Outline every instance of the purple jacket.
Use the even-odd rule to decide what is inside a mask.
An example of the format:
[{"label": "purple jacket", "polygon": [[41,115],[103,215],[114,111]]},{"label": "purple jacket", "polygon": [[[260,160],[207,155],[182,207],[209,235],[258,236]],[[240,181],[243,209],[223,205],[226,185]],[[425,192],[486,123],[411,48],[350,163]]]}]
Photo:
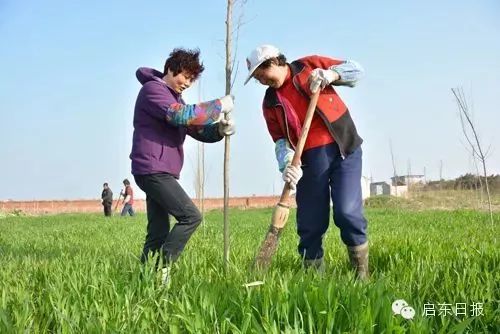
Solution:
[{"label": "purple jacket", "polygon": [[170,89],[162,79],[163,73],[149,68],[139,68],[136,73],[137,78],[143,85],[139,92],[135,106],[133,123],[134,127],[132,149],[130,156],[132,163],[132,175],[143,175],[159,173],[168,173],[179,179],[184,160],[183,145],[187,134],[197,140],[205,142],[217,142],[223,138],[218,131],[218,120],[221,113],[221,104],[219,99],[193,105],[186,105],[182,99],[181,95]]}]

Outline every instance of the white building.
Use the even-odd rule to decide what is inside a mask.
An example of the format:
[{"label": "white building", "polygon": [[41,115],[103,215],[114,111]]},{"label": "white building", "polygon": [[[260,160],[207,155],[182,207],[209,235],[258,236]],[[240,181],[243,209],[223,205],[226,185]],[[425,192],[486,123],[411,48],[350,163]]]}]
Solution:
[{"label": "white building", "polygon": [[[404,175],[393,177],[391,177],[392,186],[397,186],[395,185],[402,186],[409,186],[413,184],[420,183],[425,184],[425,176],[423,175],[415,175],[409,174],[411,175]],[[396,182],[397,179],[397,184]]]},{"label": "white building", "polygon": [[387,182],[383,181],[381,182],[376,182],[370,183],[370,196],[378,196],[383,195],[390,196],[388,195],[399,197],[407,197],[408,193],[408,186],[404,185],[394,186],[395,185],[391,185]]},{"label": "white building", "polygon": [[361,179],[362,199],[364,200],[369,197],[371,196],[371,192],[370,185],[371,181],[370,178],[363,176],[362,175]]},{"label": "white building", "polygon": [[376,182],[370,183],[370,196],[390,195],[391,195],[391,187],[387,182],[383,181],[381,182]]}]

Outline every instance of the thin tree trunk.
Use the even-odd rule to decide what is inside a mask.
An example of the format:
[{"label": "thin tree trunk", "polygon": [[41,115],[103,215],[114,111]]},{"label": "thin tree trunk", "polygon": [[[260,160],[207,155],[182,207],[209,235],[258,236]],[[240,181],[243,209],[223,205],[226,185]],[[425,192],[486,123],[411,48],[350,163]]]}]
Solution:
[{"label": "thin tree trunk", "polygon": [[408,195],[410,195],[410,191],[413,191],[414,189],[413,185],[412,180],[411,160],[409,159],[408,158],[407,171],[407,180],[406,178],[407,189]]},{"label": "thin tree trunk", "polygon": [[200,210],[202,215],[202,222],[204,225],[205,221],[205,215],[204,217],[205,211],[204,207],[205,197],[204,191],[205,189],[205,159],[204,148],[204,144],[202,141],[201,146],[201,196],[201,206]]},{"label": "thin tree trunk", "polygon": [[[479,204],[479,208],[482,209],[483,203],[484,202],[483,197],[483,186],[481,178],[481,176],[478,165],[477,164],[477,160],[475,156],[473,154],[472,156],[473,162],[476,172],[476,176],[477,176],[475,184],[477,193],[476,194],[478,198]],[[477,185],[479,182],[479,188]]]},{"label": "thin tree trunk", "polygon": [[393,151],[392,146],[392,142],[390,139],[390,150],[392,163],[393,169],[394,180],[395,180],[394,184],[395,188],[395,196],[398,197],[398,190],[397,192],[398,186],[397,187],[398,182],[398,178],[396,170],[396,168]]},{"label": "thin tree trunk", "polygon": [[[197,162],[195,182],[195,187],[196,197],[202,218],[202,226],[205,222],[204,217],[204,185],[205,177],[204,154],[204,142],[197,142]],[[198,103],[202,102],[202,96],[201,89],[202,91],[202,86],[201,79],[198,83]]]},{"label": "thin tree trunk", "polygon": [[[225,136],[224,163],[224,209],[223,213],[224,229],[224,267],[227,271],[230,255],[230,246],[229,216],[228,212],[229,208],[229,164],[230,142],[230,136]],[[233,0],[228,0],[227,3],[226,30],[226,42],[225,46],[226,56],[225,72],[226,76],[225,95],[231,94],[232,61],[231,53],[232,47],[232,20]]]},{"label": "thin tree trunk", "polygon": [[444,161],[440,160],[439,179],[439,186],[440,190],[442,190],[443,176],[442,177],[443,166],[443,162]]},{"label": "thin tree trunk", "polygon": [[488,179],[486,169],[486,165],[485,160],[481,160],[483,167],[483,171],[485,178],[484,182],[485,182],[486,187],[486,191],[488,200],[488,205],[490,216],[490,221],[492,224],[494,223],[492,207],[491,200],[490,192],[488,183]]}]

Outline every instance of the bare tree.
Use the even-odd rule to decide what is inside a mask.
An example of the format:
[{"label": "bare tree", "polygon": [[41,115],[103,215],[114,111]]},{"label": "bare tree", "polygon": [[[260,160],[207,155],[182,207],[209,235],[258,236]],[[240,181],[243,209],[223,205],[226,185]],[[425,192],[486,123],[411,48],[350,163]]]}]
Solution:
[{"label": "bare tree", "polygon": [[442,189],[442,184],[444,180],[443,179],[443,161],[441,160],[440,159],[439,175],[439,187],[441,191]]},{"label": "bare tree", "polygon": [[[462,130],[465,137],[472,151],[472,156],[482,164],[483,173],[490,216],[490,221],[493,225],[493,215],[487,173],[486,162],[488,151],[485,152],[482,148],[476,128],[472,120],[469,107],[462,88],[452,88],[451,90],[455,97],[458,106]],[[472,133],[473,139],[471,141],[470,131]]]},{"label": "bare tree", "polygon": [[201,173],[200,178],[201,183],[200,186],[200,209],[202,216],[202,221],[204,224],[205,220],[205,215],[204,217],[205,209],[204,205],[205,203],[205,183],[206,179],[205,166],[205,147],[203,142],[201,142],[200,145],[200,157],[201,161],[200,166]]},{"label": "bare tree", "polygon": [[476,175],[475,181],[473,184],[474,189],[473,190],[477,196],[477,199],[478,203],[477,207],[480,208],[484,202],[483,195],[483,186],[480,172],[479,170],[478,161],[475,157],[473,153],[471,155],[471,160],[473,167],[475,171],[475,177]]},{"label": "bare tree", "polygon": [[[229,219],[228,215],[229,203],[229,163],[230,141],[230,136],[225,136],[224,163],[224,208],[223,212],[224,232],[224,268],[227,270],[229,259],[230,244],[229,239]],[[232,18],[233,0],[228,0],[227,3],[226,30],[226,43],[225,47],[226,53],[226,68],[225,66],[226,81],[225,94],[231,94],[232,58],[231,60],[232,40]]]},{"label": "bare tree", "polygon": [[[241,6],[246,2],[243,0],[227,0],[226,25],[225,60],[225,94],[227,95],[231,94],[232,88],[234,82],[233,77],[233,73],[235,62],[232,57],[233,51],[233,36],[236,32],[236,41],[235,45],[237,46],[239,31],[242,24],[242,13],[239,17],[235,31],[233,31],[233,11],[235,3],[240,2]],[[224,230],[224,267],[227,271],[229,261],[230,243],[229,236],[229,217],[228,213],[229,207],[229,164],[230,142],[230,136],[225,136],[224,161],[224,208],[223,212]],[[236,55],[236,48],[233,53]],[[226,113],[226,119],[229,117]]]},{"label": "bare tree", "polygon": [[204,191],[205,179],[204,156],[204,147],[203,143],[199,142],[197,144],[197,156],[195,176],[194,184],[195,190],[196,200],[202,216],[202,222],[204,222]]},{"label": "bare tree", "polygon": [[[197,157],[195,181],[195,187],[196,197],[198,204],[202,217],[202,223],[204,223],[204,202],[205,172],[205,165],[204,142],[198,142],[197,149]],[[201,83],[201,79],[198,83],[198,102],[202,102]]]},{"label": "bare tree", "polygon": [[398,195],[398,190],[397,192],[398,186],[398,178],[396,170],[396,166],[393,151],[392,144],[392,140],[389,140],[390,150],[391,157],[393,169],[394,183],[395,188],[395,192],[396,198]]},{"label": "bare tree", "polygon": [[407,164],[407,173],[406,182],[408,194],[410,193],[410,189],[411,187],[413,191],[412,183],[412,178],[411,161],[412,160],[408,159]]}]

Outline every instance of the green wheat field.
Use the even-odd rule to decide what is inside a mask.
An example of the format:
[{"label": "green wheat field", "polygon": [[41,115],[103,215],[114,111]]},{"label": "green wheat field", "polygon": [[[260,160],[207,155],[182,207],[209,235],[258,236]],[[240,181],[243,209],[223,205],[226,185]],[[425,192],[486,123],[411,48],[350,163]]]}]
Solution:
[{"label": "green wheat field", "polygon": [[[500,213],[495,215],[496,224],[489,223],[487,214],[474,211],[405,211],[394,208],[367,208],[366,213],[369,223],[371,280],[367,283],[356,282],[347,265],[346,251],[340,240],[338,229],[332,224],[325,238],[325,258],[327,266],[324,273],[303,270],[296,252],[297,239],[293,211],[281,240],[279,251],[269,271],[263,275],[250,270],[253,258],[270,222],[272,209],[230,211],[231,252],[229,265],[225,271],[223,262],[222,211],[211,211],[192,238],[180,259],[173,267],[170,287],[162,287],[152,267],[142,267],[138,260],[145,234],[146,217],[143,213],[135,217],[106,219],[99,214],[87,214],[29,217],[3,216],[0,220],[0,333],[500,333]],[[393,313],[391,306],[396,299],[403,299],[417,312],[411,321]],[[263,285],[252,287],[243,285],[255,281],[264,281]]]}]

